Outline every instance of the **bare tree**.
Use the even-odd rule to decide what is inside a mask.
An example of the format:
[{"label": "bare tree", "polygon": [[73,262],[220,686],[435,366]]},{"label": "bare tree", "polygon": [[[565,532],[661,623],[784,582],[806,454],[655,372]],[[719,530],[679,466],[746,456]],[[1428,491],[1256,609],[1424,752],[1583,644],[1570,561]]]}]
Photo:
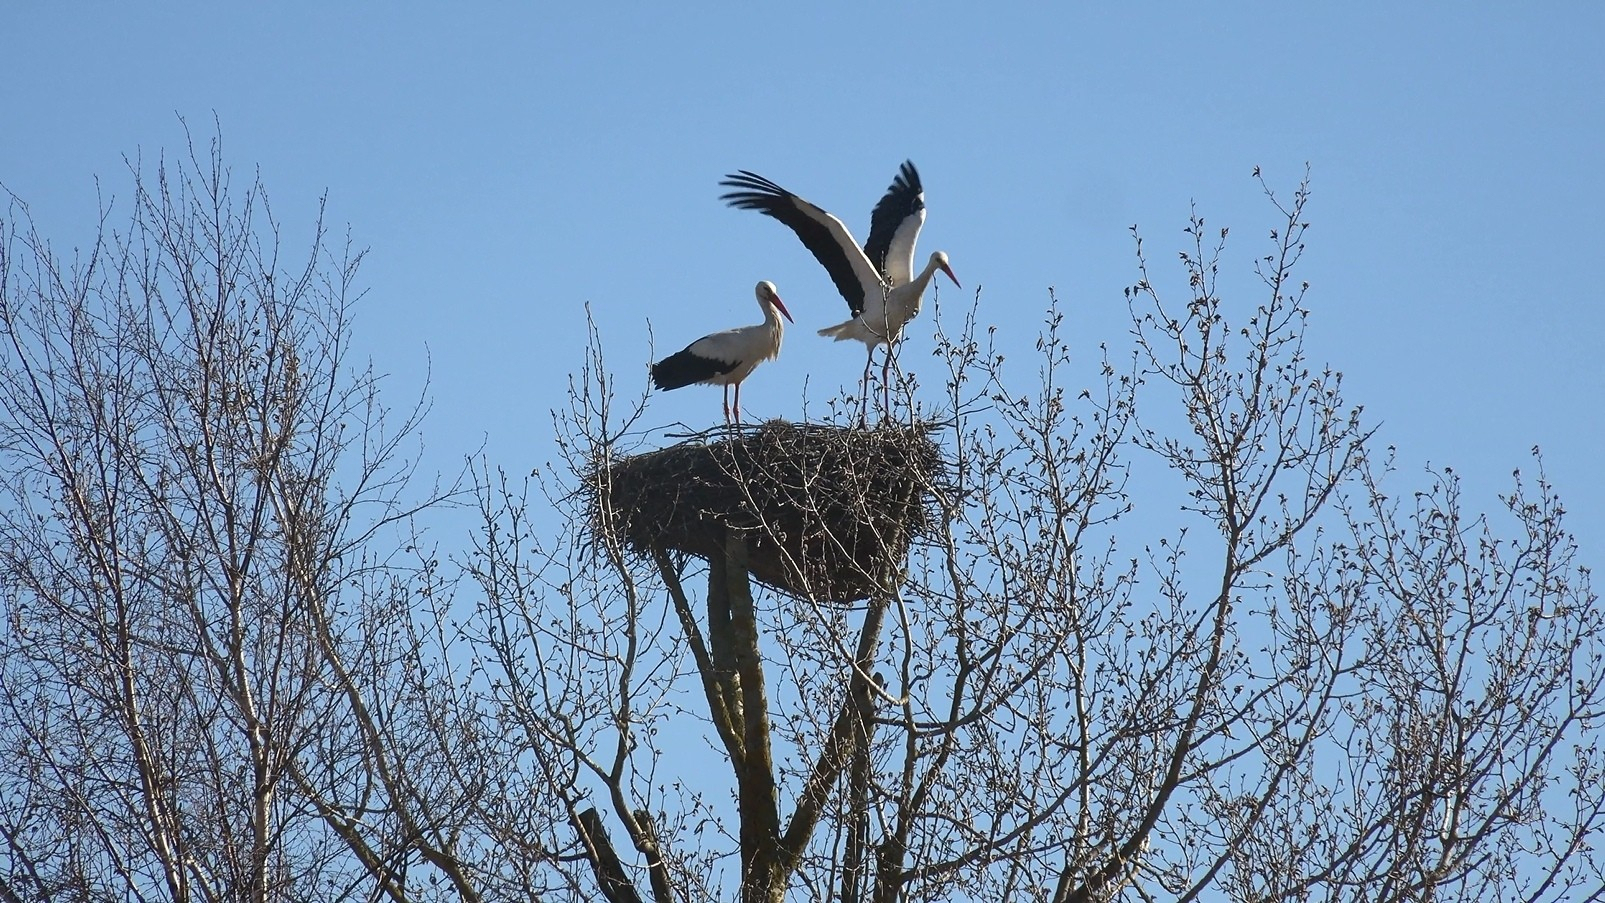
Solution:
[{"label": "bare tree", "polygon": [[134,160],[126,226],[114,227],[108,203],[92,245],[68,259],[52,250],[15,197],[0,234],[0,456],[0,576],[6,620],[0,639],[0,877],[9,899],[286,899],[330,896],[352,881],[347,843],[300,789],[364,761],[358,748],[336,748],[351,715],[330,666],[371,667],[385,620],[353,589],[382,579],[396,554],[370,542],[405,513],[399,500],[411,466],[399,452],[417,417],[387,422],[372,371],[349,369],[349,319],[360,252],[328,242],[320,214],[302,252],[290,257],[261,184],[235,185],[215,139],[208,149],[158,163],[153,173]]},{"label": "bare tree", "polygon": [[407,528],[440,489],[409,503],[403,442],[420,412],[389,422],[373,375],[345,362],[357,253],[331,253],[320,224],[306,256],[282,265],[278,229],[259,184],[235,195],[216,145],[148,177],[137,163],[131,223],[67,265],[12,207],[0,270],[5,345],[0,540],[6,622],[0,645],[0,899],[505,899],[909,901],[1599,899],[1605,795],[1595,735],[1605,694],[1601,610],[1547,481],[1519,476],[1498,517],[1467,514],[1451,470],[1410,491],[1336,373],[1305,360],[1304,185],[1277,212],[1268,252],[1245,268],[1231,263],[1225,232],[1190,221],[1174,301],[1138,241],[1129,341],[1107,341],[1092,371],[1051,295],[1034,362],[1005,361],[975,313],[937,318],[937,356],[899,377],[897,422],[856,429],[853,403],[835,420],[701,433],[662,450],[644,447],[641,384],[608,372],[597,333],[554,421],[558,459],[521,478],[480,460],[470,470],[478,533],[439,548]]},{"label": "bare tree", "polygon": [[[770,592],[758,557],[797,543],[787,506],[816,506],[862,472],[796,469],[784,502],[766,488],[778,471],[727,463],[753,517],[714,509],[694,489],[708,474],[665,475],[647,488],[621,483],[640,449],[627,448],[643,403],[609,381],[597,343],[558,423],[569,480],[546,476],[542,490],[572,531],[520,567],[494,538],[475,555],[482,655],[502,688],[499,727],[524,739],[555,781],[574,830],[567,875],[582,897],[598,886],[609,899],[849,900],[1203,898],[1250,900],[1584,899],[1602,895],[1596,853],[1604,794],[1593,735],[1602,703],[1601,612],[1547,483],[1507,499],[1514,539],[1461,512],[1458,487],[1446,472],[1403,513],[1381,487],[1393,475],[1359,409],[1343,400],[1340,374],[1305,360],[1306,287],[1296,279],[1308,193],[1303,185],[1279,212],[1268,253],[1254,263],[1261,301],[1239,312],[1218,285],[1227,236],[1194,217],[1180,261],[1187,292],[1179,303],[1161,296],[1139,239],[1129,358],[1106,351],[1101,386],[1080,392],[1061,310],[1050,307],[1026,392],[1011,387],[1001,356],[967,316],[956,334],[938,336],[947,400],[925,410],[910,377],[902,387],[913,430],[940,440],[946,467],[921,486],[937,514],[889,587],[850,607],[817,581]],[[716,521],[727,543],[687,554],[659,507],[679,499]],[[1172,488],[1182,517],[1138,509],[1126,486],[1134,477]],[[780,428],[698,437],[713,461]],[[651,530],[619,525],[647,516]]]}]

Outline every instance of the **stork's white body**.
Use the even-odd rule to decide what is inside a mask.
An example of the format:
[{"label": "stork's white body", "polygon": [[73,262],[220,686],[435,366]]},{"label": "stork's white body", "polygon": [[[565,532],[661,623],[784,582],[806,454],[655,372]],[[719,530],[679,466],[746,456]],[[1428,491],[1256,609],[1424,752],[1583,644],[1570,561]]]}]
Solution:
[{"label": "stork's white body", "polygon": [[876,346],[898,341],[906,324],[918,315],[922,308],[923,293],[938,270],[947,271],[947,256],[942,252],[936,252],[922,271],[911,280],[891,284],[878,299],[871,299],[860,314],[840,324],[818,330],[819,335],[833,338],[838,341],[849,340],[861,341],[872,350]]},{"label": "stork's white body", "polygon": [[745,170],[729,176],[720,185],[741,189],[723,196],[732,206],[760,211],[788,225],[827,271],[850,308],[851,320],[818,331],[823,337],[864,342],[868,355],[863,380],[865,396],[875,347],[888,345],[882,384],[889,409],[890,345],[901,338],[905,325],[920,312],[924,291],[938,269],[959,286],[944,252],[935,252],[919,275],[912,272],[915,246],[926,215],[919,175],[911,163],[907,161],[872,213],[870,237],[862,249],[840,219],[763,177]]},{"label": "stork's white body", "polygon": [[[698,339],[679,352],[653,365],[651,369],[652,381],[658,389],[669,390],[693,384],[718,385],[725,387],[724,412],[726,422],[739,422],[740,385],[761,362],[778,357],[785,328],[781,316],[791,319],[773,283],[764,281],[757,284],[755,291],[758,302],[765,315],[763,323],[717,332]],[[730,398],[732,385],[735,393],[734,406]]]}]

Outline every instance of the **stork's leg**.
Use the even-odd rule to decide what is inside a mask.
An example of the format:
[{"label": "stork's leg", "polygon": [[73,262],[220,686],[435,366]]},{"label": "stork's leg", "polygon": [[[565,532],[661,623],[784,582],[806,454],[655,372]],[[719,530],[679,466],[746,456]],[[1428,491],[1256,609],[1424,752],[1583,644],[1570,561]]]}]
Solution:
[{"label": "stork's leg", "polygon": [[869,382],[873,360],[874,345],[867,345],[866,364],[861,382],[861,398],[860,425],[867,425],[867,400],[869,389]]},{"label": "stork's leg", "polygon": [[882,383],[883,393],[883,412],[886,417],[890,417],[891,413],[890,386],[890,369],[892,361],[892,346],[888,343],[886,347],[885,358],[883,364],[883,379]]},{"label": "stork's leg", "polygon": [[734,421],[738,426],[740,423],[740,398],[741,382],[737,381],[734,387],[734,394],[735,398],[733,410],[734,412]]},{"label": "stork's leg", "polygon": [[730,389],[728,384],[723,387],[724,394],[723,399],[723,412],[726,425],[731,424]]}]

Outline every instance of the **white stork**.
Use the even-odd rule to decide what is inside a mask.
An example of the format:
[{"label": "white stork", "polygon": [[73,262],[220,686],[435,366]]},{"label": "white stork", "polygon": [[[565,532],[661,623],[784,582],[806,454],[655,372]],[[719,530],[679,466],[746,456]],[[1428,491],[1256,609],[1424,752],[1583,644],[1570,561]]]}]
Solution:
[{"label": "white stork", "polygon": [[727,175],[721,186],[740,189],[720,196],[733,207],[761,211],[788,226],[823,265],[851,310],[852,319],[818,332],[837,341],[855,339],[866,344],[868,356],[862,382],[866,397],[875,346],[888,344],[882,383],[886,405],[889,409],[890,344],[900,339],[904,326],[920,312],[924,290],[939,269],[958,287],[946,253],[935,252],[921,272],[913,274],[914,247],[925,218],[923,191],[917,170],[907,161],[872,212],[869,239],[861,249],[840,219],[750,170]]},{"label": "white stork", "polygon": [[[740,388],[743,381],[762,361],[778,357],[785,326],[776,312],[792,320],[773,283],[760,280],[755,289],[757,300],[765,316],[764,323],[717,332],[698,339],[682,350],[652,365],[651,378],[655,388],[669,390],[693,384],[720,385],[724,387],[724,412],[726,423],[740,421]],[[735,386],[735,403],[731,405],[730,386]]]}]

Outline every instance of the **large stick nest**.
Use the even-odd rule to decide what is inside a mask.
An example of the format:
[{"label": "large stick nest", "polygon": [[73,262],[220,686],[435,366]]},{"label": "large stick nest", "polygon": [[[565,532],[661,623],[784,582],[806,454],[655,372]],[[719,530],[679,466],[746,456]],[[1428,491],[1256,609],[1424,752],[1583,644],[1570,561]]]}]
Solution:
[{"label": "large stick nest", "polygon": [[746,532],[750,574],[762,583],[802,597],[831,602],[850,602],[891,591],[913,540],[932,526],[930,491],[943,470],[940,452],[924,427],[849,428],[775,420],[737,434],[721,431],[714,442],[703,435],[664,449],[615,461],[587,475],[594,529],[640,553],[658,546],[706,558],[722,554],[728,529]]}]

